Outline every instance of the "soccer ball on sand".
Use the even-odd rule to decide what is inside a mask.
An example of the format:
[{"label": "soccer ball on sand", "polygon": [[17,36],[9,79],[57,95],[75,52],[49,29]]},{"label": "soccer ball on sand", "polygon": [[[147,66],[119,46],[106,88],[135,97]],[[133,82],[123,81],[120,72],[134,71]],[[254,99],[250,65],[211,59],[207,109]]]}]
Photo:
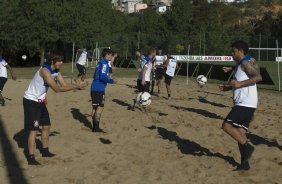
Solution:
[{"label": "soccer ball on sand", "polygon": [[203,75],[199,75],[197,78],[197,83],[202,86],[204,86],[207,82],[207,78]]},{"label": "soccer ball on sand", "polygon": [[151,103],[151,97],[150,93],[146,92],[139,92],[136,98],[137,105],[138,104],[144,107],[149,106]]}]

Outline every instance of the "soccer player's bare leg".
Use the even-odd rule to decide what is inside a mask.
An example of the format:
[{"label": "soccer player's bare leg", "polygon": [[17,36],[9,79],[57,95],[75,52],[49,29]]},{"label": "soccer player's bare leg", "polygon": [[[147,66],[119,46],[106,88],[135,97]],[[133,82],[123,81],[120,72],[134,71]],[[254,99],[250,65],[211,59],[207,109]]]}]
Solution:
[{"label": "soccer player's bare leg", "polygon": [[41,153],[43,157],[52,157],[56,155],[50,152],[49,151],[49,139],[50,125],[45,125],[47,126],[42,126],[42,130],[41,128],[42,131],[41,136],[42,146]]},{"label": "soccer player's bare leg", "polygon": [[92,119],[93,125],[92,132],[103,132],[102,128],[101,130],[100,127],[100,122],[101,116],[103,109],[103,107],[98,107],[100,106],[96,107],[97,108],[93,109],[92,115]]}]

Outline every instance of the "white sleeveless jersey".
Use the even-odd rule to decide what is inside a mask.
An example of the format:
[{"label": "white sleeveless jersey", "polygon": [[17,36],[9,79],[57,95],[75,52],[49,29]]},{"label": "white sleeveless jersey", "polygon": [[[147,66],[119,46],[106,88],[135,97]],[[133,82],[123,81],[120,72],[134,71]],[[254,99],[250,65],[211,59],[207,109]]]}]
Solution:
[{"label": "white sleeveless jersey", "polygon": [[[257,87],[256,84],[253,84],[253,85],[236,89],[233,88],[233,97],[235,104],[235,105],[248,107],[255,108],[257,107],[258,101]],[[245,72],[241,69],[241,65],[240,65],[236,67],[236,70],[233,79],[237,81],[241,81],[248,80],[249,78]],[[248,62],[250,61],[246,61],[244,62]]]},{"label": "white sleeveless jersey", "polygon": [[[145,75],[145,80],[146,82],[150,82],[151,78],[151,76],[150,78],[153,66],[150,59],[148,58],[150,57],[144,57],[144,60],[146,60],[146,62],[144,66],[143,67],[143,68],[146,67],[147,69]],[[143,74],[143,69],[142,69],[139,73],[138,78],[140,80],[142,80]]]},{"label": "white sleeveless jersey", "polygon": [[79,64],[83,66],[86,64],[87,60],[87,51],[83,51],[80,56],[77,62]]},{"label": "white sleeveless jersey", "polygon": [[[46,94],[48,90],[49,86],[47,84],[40,75],[40,70],[43,68],[40,68],[36,73],[31,82],[29,85],[28,89],[25,91],[24,98],[37,102],[42,102],[45,100]],[[52,78],[54,79],[57,77],[58,73],[53,73],[55,74],[51,74]]]},{"label": "white sleeveless jersey", "polygon": [[177,60],[171,57],[170,59],[169,57],[168,66],[167,64],[166,74],[172,77],[174,77],[175,72],[177,64]]},{"label": "white sleeveless jersey", "polygon": [[160,65],[162,65],[164,60],[166,59],[166,56],[161,54],[162,55],[158,55],[158,53],[155,57],[155,66]]},{"label": "white sleeveless jersey", "polygon": [[7,68],[6,67],[8,64],[3,58],[0,62],[0,77],[8,78],[7,77]]},{"label": "white sleeveless jersey", "polygon": [[147,61],[146,60],[144,55],[141,55],[140,58],[139,63],[139,67],[138,72],[140,73],[142,70]]}]

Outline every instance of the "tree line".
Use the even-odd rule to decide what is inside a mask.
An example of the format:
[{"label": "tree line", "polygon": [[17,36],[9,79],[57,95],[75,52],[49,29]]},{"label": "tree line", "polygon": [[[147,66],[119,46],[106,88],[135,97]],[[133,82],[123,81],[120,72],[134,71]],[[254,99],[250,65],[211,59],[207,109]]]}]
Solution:
[{"label": "tree line", "polygon": [[135,49],[138,47],[145,52],[151,47],[156,47],[160,46],[175,53],[182,54],[186,54],[189,44],[191,48],[190,53],[196,55],[200,54],[205,55],[225,55],[230,53],[230,47],[231,42],[237,39],[243,39],[253,46],[260,47],[275,47],[275,39],[282,41],[282,12],[273,10],[276,1],[267,0],[250,0],[246,3],[240,4],[208,3],[204,0],[196,0],[192,1],[182,0],[174,0],[170,9],[164,14],[159,14],[153,9],[147,9],[140,13],[127,15],[113,9],[111,5],[111,0],[14,0],[2,0],[0,3],[1,12],[0,21],[0,50],[2,55],[8,57],[11,62],[15,65],[23,65],[20,56],[24,53],[34,60],[29,60],[29,64],[36,65],[40,65],[40,58],[44,58],[44,54],[51,50],[61,50],[65,55],[67,61],[71,60],[72,45],[74,42],[77,48],[95,48],[96,42],[101,46],[109,46],[114,49],[118,53],[120,57],[133,57]]}]

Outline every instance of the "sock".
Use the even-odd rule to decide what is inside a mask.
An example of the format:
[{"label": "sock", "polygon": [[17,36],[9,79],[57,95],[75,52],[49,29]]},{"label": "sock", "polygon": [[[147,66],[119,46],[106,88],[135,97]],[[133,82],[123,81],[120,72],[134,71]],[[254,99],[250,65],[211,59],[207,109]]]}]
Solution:
[{"label": "sock", "polygon": [[171,94],[168,94],[168,98],[172,97],[171,96]]}]

